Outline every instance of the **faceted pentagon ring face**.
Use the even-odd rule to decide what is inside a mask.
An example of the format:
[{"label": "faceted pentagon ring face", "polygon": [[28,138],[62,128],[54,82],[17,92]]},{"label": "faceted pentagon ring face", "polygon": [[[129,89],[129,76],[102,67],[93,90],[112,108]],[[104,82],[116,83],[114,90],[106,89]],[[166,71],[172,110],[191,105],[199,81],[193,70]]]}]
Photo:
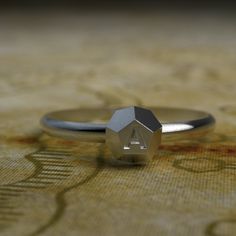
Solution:
[{"label": "faceted pentagon ring face", "polygon": [[161,141],[162,126],[161,124],[150,110],[134,106],[116,110],[113,115],[111,119],[107,125],[106,132],[106,142],[108,146],[112,152],[114,159],[129,163],[142,164],[148,163],[156,153]]}]

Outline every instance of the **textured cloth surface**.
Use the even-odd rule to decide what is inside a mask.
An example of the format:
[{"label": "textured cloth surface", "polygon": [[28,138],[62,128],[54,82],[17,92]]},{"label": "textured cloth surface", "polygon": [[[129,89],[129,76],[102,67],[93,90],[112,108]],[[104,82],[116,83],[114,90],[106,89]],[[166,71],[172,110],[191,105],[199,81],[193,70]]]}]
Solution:
[{"label": "textured cloth surface", "polygon": [[[152,235],[176,235],[181,236],[194,235],[236,235],[236,107],[235,102],[236,82],[236,18],[232,14],[194,13],[185,15],[174,13],[87,13],[30,14],[0,14],[1,35],[0,40],[0,146],[0,235],[17,235],[127,235],[131,236]],[[110,165],[103,161],[103,157],[109,156],[109,152],[104,145],[75,142],[53,138],[41,133],[38,122],[43,114],[52,110],[81,107],[100,107],[133,105],[164,106],[191,108],[209,111],[216,117],[217,123],[215,133],[197,140],[188,140],[163,143],[158,154],[150,164],[144,167],[124,168]]]}]

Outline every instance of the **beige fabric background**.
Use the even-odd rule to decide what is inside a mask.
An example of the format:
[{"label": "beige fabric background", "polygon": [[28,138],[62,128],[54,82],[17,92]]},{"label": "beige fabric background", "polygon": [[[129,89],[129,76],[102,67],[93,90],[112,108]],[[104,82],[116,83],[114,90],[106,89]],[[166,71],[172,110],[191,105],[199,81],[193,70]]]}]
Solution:
[{"label": "beige fabric background", "polygon": [[[231,14],[200,12],[185,13],[163,12],[144,13],[106,12],[81,13],[77,12],[49,14],[44,12],[32,13],[17,13],[0,14],[0,146],[0,234],[8,236],[15,235],[130,235],[177,235],[181,236],[194,235],[236,235],[236,107],[235,102],[236,82],[236,37],[235,16]],[[46,112],[57,109],[81,107],[99,107],[131,105],[164,106],[195,108],[211,112],[217,119],[216,133],[198,140],[189,140],[162,144],[161,149],[151,164],[145,167],[124,168],[107,165],[101,159],[109,154],[105,147],[99,145],[67,141],[48,137],[41,133],[38,123],[40,117]]]}]

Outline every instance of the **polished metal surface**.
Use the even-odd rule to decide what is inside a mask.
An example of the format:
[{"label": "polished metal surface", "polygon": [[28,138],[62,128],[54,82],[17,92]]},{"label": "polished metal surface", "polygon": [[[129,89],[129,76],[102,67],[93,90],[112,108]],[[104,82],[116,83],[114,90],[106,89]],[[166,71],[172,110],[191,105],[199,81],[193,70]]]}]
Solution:
[{"label": "polished metal surface", "polygon": [[[43,130],[51,135],[60,136],[64,138],[71,138],[86,141],[105,142],[105,135],[107,124],[111,118],[115,110],[116,109],[102,108],[94,108],[92,109],[82,108],[80,109],[76,109],[57,111],[46,114],[41,120],[41,123]],[[162,140],[185,139],[189,137],[198,136],[203,135],[214,128],[215,120],[213,116],[208,113],[200,111],[176,108],[150,107],[149,108],[158,119],[162,125]]]},{"label": "polished metal surface", "polygon": [[102,142],[106,142],[116,159],[124,161],[131,161],[139,163],[146,162],[152,158],[157,150],[162,138],[165,141],[176,139],[183,139],[194,138],[205,134],[214,129],[215,120],[213,116],[205,112],[185,109],[171,108],[144,108],[132,106],[132,107],[123,108],[114,110],[114,109],[99,108],[95,109],[78,109],[58,111],[47,114],[41,119],[42,129],[49,134],[56,136],[83,141]]}]

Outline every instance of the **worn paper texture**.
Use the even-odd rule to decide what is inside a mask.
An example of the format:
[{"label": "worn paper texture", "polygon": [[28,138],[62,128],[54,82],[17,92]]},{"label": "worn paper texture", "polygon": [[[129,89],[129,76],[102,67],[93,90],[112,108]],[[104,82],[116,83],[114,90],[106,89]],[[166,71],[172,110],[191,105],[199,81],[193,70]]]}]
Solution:
[{"label": "worn paper texture", "polygon": [[[194,13],[185,15],[172,13],[97,13],[44,14],[36,13],[0,14],[0,146],[0,235],[8,236],[63,235],[100,235],[104,236],[126,235],[130,236],[163,235],[193,236],[202,235],[236,235],[236,229],[236,94],[236,40],[235,15]],[[146,106],[164,106],[190,108],[208,111],[216,117],[217,123],[215,133],[197,140],[188,140],[163,143],[158,154],[150,164],[144,167],[124,168],[107,164],[102,158],[109,156],[109,152],[104,145],[71,141],[49,137],[40,131],[39,120],[44,113],[59,109],[86,107],[124,106],[132,104]]]}]

